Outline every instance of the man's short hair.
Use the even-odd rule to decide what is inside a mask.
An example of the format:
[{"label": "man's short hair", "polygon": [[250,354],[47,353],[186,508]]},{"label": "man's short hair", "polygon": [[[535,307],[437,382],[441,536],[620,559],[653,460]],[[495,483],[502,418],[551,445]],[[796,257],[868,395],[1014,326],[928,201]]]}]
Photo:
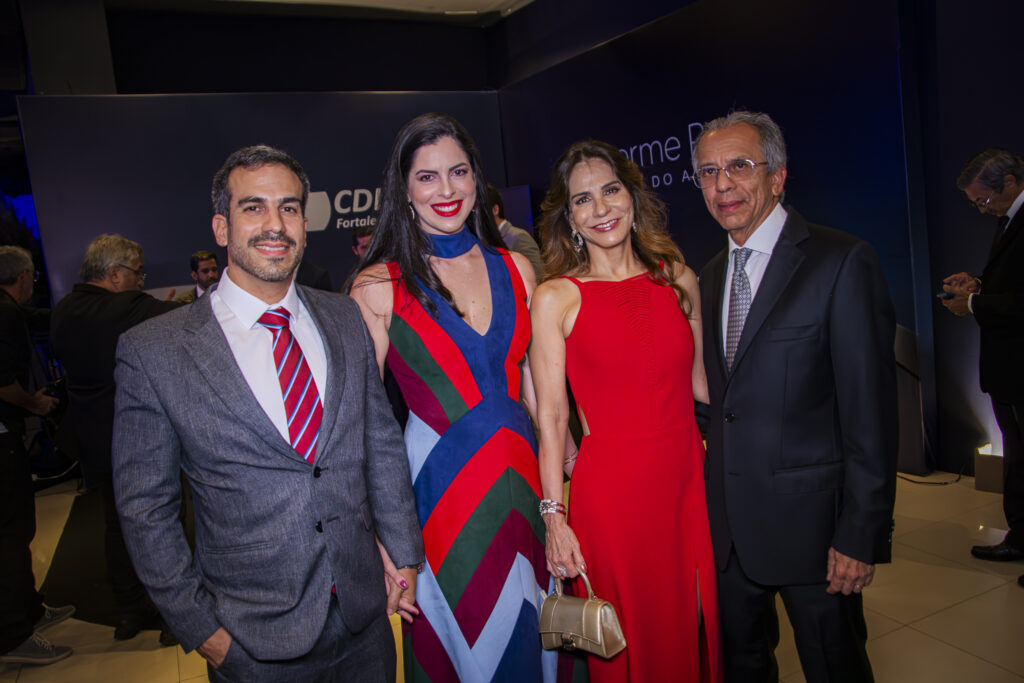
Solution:
[{"label": "man's short hair", "polygon": [[30,251],[22,247],[11,245],[0,246],[0,286],[13,285],[22,273],[27,272],[34,273],[34,265]]},{"label": "man's short hair", "polygon": [[212,260],[217,261],[217,256],[212,252],[205,250],[199,250],[190,255],[190,268],[191,272],[197,272],[201,261]]},{"label": "man's short hair", "polygon": [[269,164],[280,164],[293,172],[298,178],[302,187],[301,208],[304,216],[308,197],[310,185],[308,177],[299,162],[283,151],[264,145],[257,145],[240,149],[231,154],[214,176],[211,193],[214,213],[229,217],[231,200],[228,184],[230,173],[236,168],[254,169]]},{"label": "man's short hair", "polygon": [[967,162],[956,182],[959,189],[964,190],[976,181],[985,188],[997,193],[1003,191],[1006,175],[1011,175],[1019,182],[1024,181],[1024,160],[1009,151],[997,148],[989,148],[976,155]]},{"label": "man's short hair", "polygon": [[500,192],[492,185],[488,183],[486,187],[486,191],[489,209],[493,209],[494,205],[498,207],[498,217],[504,220],[505,219],[503,202]]},{"label": "man's short hair", "polygon": [[89,282],[100,281],[104,279],[108,270],[112,266],[127,266],[136,261],[145,262],[145,253],[140,244],[116,234],[102,234],[94,239],[87,248],[80,268],[79,275],[82,281]]},{"label": "man's short hair", "polygon": [[743,123],[753,126],[759,134],[761,151],[767,164],[768,173],[772,173],[786,166],[786,147],[780,127],[766,114],[762,113],[739,110],[704,124],[704,128],[697,138],[692,151],[691,161],[694,171],[698,168],[697,148],[702,138],[708,133],[724,128]]},{"label": "man's short hair", "polygon": [[370,225],[356,227],[351,231],[352,246],[355,247],[359,246],[358,239],[372,236],[374,232],[375,226]]}]

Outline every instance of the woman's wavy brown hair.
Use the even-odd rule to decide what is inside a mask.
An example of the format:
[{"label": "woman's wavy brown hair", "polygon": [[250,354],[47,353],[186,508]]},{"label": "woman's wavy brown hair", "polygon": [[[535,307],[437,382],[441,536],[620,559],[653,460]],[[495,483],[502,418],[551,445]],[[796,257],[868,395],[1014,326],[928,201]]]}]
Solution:
[{"label": "woman's wavy brown hair", "polygon": [[569,176],[578,163],[593,159],[602,160],[609,164],[630,195],[633,205],[635,228],[631,241],[633,252],[656,283],[674,287],[681,305],[685,299],[685,294],[672,278],[677,275],[684,262],[682,253],[666,231],[667,215],[664,203],[649,189],[639,168],[618,149],[604,141],[584,140],[571,144],[554,164],[549,189],[541,205],[540,229],[542,236],[545,271],[549,278],[564,275],[585,275],[589,272],[590,262],[587,247],[580,254],[573,250],[569,200]]}]

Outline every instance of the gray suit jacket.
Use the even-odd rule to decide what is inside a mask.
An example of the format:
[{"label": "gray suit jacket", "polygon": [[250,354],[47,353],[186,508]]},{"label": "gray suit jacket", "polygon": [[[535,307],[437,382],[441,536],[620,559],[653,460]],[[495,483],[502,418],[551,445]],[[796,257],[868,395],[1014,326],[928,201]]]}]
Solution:
[{"label": "gray suit jacket", "polygon": [[[250,391],[205,295],[192,305],[147,321],[121,336],[117,356],[117,389],[113,457],[115,491],[125,539],[137,571],[153,600],[187,652],[198,647],[221,625],[253,656],[264,660],[299,657],[311,649],[325,624],[332,582],[336,584],[342,616],[349,631],[358,632],[385,611],[383,568],[374,538],[377,534],[399,567],[422,561],[423,548],[403,442],[380,381],[371,340],[355,303],[346,296],[299,287],[297,291],[319,327],[327,357],[327,385],[321,392],[323,419],[313,466],[302,459],[281,436]],[[193,488],[196,548],[191,554],[178,520],[179,469]]]}]

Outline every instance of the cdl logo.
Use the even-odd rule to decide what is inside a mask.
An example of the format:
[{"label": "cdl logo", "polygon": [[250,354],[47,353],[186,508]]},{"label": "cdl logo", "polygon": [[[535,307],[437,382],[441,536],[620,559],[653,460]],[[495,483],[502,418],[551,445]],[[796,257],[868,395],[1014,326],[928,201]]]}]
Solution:
[{"label": "cdl logo", "polygon": [[[332,203],[327,192],[321,191],[313,192],[309,194],[306,210],[306,216],[308,220],[307,232],[324,231],[330,222],[332,210],[344,216],[378,210],[380,202],[380,187],[373,190],[360,188],[358,189],[344,189],[337,192]],[[339,217],[335,226],[339,228],[372,223],[370,218],[347,219]]]}]

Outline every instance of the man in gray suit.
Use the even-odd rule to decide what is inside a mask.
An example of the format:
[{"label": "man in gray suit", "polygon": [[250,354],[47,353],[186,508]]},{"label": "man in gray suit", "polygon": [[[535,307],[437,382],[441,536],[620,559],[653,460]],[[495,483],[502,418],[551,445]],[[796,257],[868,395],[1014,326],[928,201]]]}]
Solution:
[{"label": "man in gray suit", "polygon": [[[213,179],[214,236],[228,252],[228,267],[217,286],[192,305],[144,323],[121,336],[117,357],[117,409],[113,454],[116,495],[126,540],[140,577],[185,650],[197,649],[208,661],[212,681],[392,681],[395,676],[395,649],[386,610],[384,570],[375,537],[400,568],[406,608],[415,597],[416,570],[424,556],[404,446],[381,385],[370,338],[355,304],[347,297],[292,284],[305,244],[305,206],[310,183],[298,162],[280,151],[262,146],[235,151]],[[191,554],[177,518],[180,469],[194,490],[196,552]]]}]

